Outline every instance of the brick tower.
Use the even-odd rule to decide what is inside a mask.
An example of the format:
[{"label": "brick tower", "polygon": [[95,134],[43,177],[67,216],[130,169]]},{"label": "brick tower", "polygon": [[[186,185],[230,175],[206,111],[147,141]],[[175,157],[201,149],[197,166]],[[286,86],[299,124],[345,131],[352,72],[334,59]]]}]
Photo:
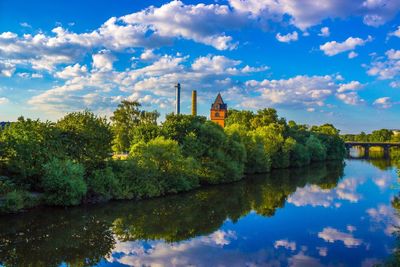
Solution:
[{"label": "brick tower", "polygon": [[214,102],[211,106],[210,115],[211,121],[212,121],[218,124],[223,127],[225,126],[225,120],[227,117],[227,104],[225,104],[219,92]]}]

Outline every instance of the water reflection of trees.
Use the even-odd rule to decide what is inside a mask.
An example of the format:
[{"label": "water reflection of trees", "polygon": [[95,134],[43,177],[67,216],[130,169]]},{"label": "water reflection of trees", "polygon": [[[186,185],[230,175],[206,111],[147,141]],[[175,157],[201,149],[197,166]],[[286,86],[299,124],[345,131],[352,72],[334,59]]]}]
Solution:
[{"label": "water reflection of trees", "polygon": [[168,242],[174,242],[214,232],[228,219],[235,221],[253,211],[262,216],[273,216],[278,208],[283,207],[289,195],[293,193],[299,187],[303,187],[308,184],[315,184],[327,189],[334,188],[343,174],[343,163],[329,162],[320,165],[316,165],[306,168],[276,171],[270,174],[254,176],[234,184],[210,187],[185,194],[150,200],[135,203],[131,202],[114,202],[104,205],[64,210],[45,208],[9,217],[0,218],[0,264],[8,266],[56,266],[63,262],[76,266],[90,266],[96,264],[110,253],[115,244],[115,237],[123,241],[132,240],[164,240]]}]

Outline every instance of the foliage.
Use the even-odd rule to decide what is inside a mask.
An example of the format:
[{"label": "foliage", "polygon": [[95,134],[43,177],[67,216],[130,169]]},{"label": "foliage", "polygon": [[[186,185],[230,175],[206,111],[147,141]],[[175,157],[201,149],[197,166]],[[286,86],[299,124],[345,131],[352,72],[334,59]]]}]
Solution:
[{"label": "foliage", "polygon": [[175,193],[189,190],[198,186],[196,163],[193,158],[185,158],[182,153],[181,149],[176,141],[166,139],[163,137],[158,137],[148,142],[149,143],[141,142],[136,144],[131,148],[130,157],[137,162],[137,166],[141,171],[141,176],[137,178],[138,193],[138,198],[159,196],[168,193]]},{"label": "foliage", "polygon": [[309,152],[311,161],[322,161],[326,159],[326,148],[321,142],[315,135],[310,135],[306,142],[306,146]]},{"label": "foliage", "polygon": [[30,196],[28,192],[22,188],[20,188],[13,183],[8,177],[0,176],[0,213],[12,213],[17,212],[23,209],[36,205],[38,201],[34,198]]},{"label": "foliage", "polygon": [[330,124],[325,124],[321,126],[312,126],[311,130],[321,141],[326,148],[327,159],[332,160],[338,160],[343,159],[346,153],[346,150],[344,145],[344,141],[340,138],[339,133],[340,131]]},{"label": "foliage", "polygon": [[[28,185],[27,189],[43,193],[46,204],[67,206],[80,204],[82,200],[89,201],[103,201],[113,199],[139,199],[153,197],[190,190],[204,184],[217,184],[241,180],[245,173],[265,173],[272,169],[304,166],[312,162],[328,159],[343,159],[345,152],[344,143],[335,127],[329,124],[310,127],[280,118],[275,109],[269,108],[256,111],[246,111],[230,110],[225,129],[201,116],[168,114],[162,125],[157,125],[158,113],[141,110],[138,102],[123,101],[115,111],[109,124],[106,118],[97,116],[90,111],[76,112],[68,114],[56,123],[36,121],[22,118],[0,130],[0,167],[5,167],[3,174],[11,176],[10,185],[0,181],[4,196],[9,193],[9,205],[16,209],[26,205],[18,194],[25,191],[24,184]],[[110,156],[112,151],[121,152],[129,151],[129,156],[123,160],[117,160]],[[263,212],[270,212],[269,207],[263,207]],[[375,134],[382,136],[387,132],[381,131]]]},{"label": "foliage", "polygon": [[228,135],[236,136],[236,140],[244,144],[246,154],[245,173],[264,173],[270,171],[271,167],[271,159],[269,154],[267,154],[262,137],[254,131],[247,131],[238,123],[228,125],[225,129]]},{"label": "foliage", "polygon": [[111,167],[105,167],[107,168],[95,170],[87,180],[87,184],[89,195],[99,200],[108,200],[112,198],[118,189],[118,183],[114,173]]},{"label": "foliage", "polygon": [[83,177],[84,175],[84,168],[81,164],[75,163],[70,160],[60,160],[55,158],[44,165],[45,174],[42,178],[42,186],[45,191],[45,198],[46,204],[61,206],[71,206],[80,204],[81,200],[85,195],[87,191],[87,187]]},{"label": "foliage", "polygon": [[21,116],[17,121],[7,126],[0,133],[0,143],[3,145],[1,159],[5,161],[7,170],[18,183],[23,184],[27,184],[34,188],[36,188],[43,173],[43,165],[53,158],[62,156],[62,150],[60,150],[60,137],[59,133],[52,123],[48,122],[41,122],[38,120],[25,119]]},{"label": "foliage", "polygon": [[132,144],[131,141],[133,140],[132,136],[132,132],[137,126],[141,124],[149,125],[156,125],[159,113],[155,111],[153,112],[149,112],[140,110],[141,105],[137,102],[133,101],[123,100],[118,106],[114,112],[111,118],[112,124],[112,130],[114,135],[113,146],[113,150],[117,152],[125,152],[129,150]]},{"label": "foliage", "polygon": [[343,140],[347,141],[360,142],[400,142],[400,136],[399,134],[395,134],[392,130],[386,129],[381,129],[379,130],[375,130],[371,132],[373,133],[367,134],[364,132],[362,132],[358,134],[346,134],[341,136]]},{"label": "foliage", "polygon": [[91,112],[86,110],[82,112],[74,112],[67,115],[57,122],[56,126],[61,130],[61,140],[64,148],[69,158],[81,164],[83,164],[88,171],[95,169],[104,165],[104,161],[111,157],[111,150],[112,134],[109,123],[107,122],[106,118],[96,116]]},{"label": "foliage", "polygon": [[295,141],[293,138],[289,138],[286,140],[291,140],[290,145],[291,149],[290,150],[290,166],[295,167],[301,167],[309,164],[310,162],[310,154],[308,148],[304,145]]}]

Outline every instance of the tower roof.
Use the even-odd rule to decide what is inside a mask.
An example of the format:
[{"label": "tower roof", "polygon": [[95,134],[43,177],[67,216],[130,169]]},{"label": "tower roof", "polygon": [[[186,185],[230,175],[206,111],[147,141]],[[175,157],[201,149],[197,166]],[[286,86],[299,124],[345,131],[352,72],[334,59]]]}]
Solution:
[{"label": "tower roof", "polygon": [[224,104],[224,102],[220,93],[219,92],[214,102],[214,104]]},{"label": "tower roof", "polygon": [[224,102],[220,93],[219,92],[214,102],[211,107],[211,109],[216,110],[227,109],[227,105]]}]

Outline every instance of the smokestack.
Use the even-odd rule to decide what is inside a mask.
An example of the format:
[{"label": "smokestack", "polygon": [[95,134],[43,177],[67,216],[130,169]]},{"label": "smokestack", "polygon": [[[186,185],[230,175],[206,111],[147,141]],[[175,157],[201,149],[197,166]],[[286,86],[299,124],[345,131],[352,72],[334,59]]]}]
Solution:
[{"label": "smokestack", "polygon": [[192,114],[193,116],[197,116],[197,92],[198,91],[194,90],[192,92]]},{"label": "smokestack", "polygon": [[176,89],[176,106],[175,113],[176,115],[180,114],[180,95],[181,87],[180,83],[177,83],[175,87]]}]

